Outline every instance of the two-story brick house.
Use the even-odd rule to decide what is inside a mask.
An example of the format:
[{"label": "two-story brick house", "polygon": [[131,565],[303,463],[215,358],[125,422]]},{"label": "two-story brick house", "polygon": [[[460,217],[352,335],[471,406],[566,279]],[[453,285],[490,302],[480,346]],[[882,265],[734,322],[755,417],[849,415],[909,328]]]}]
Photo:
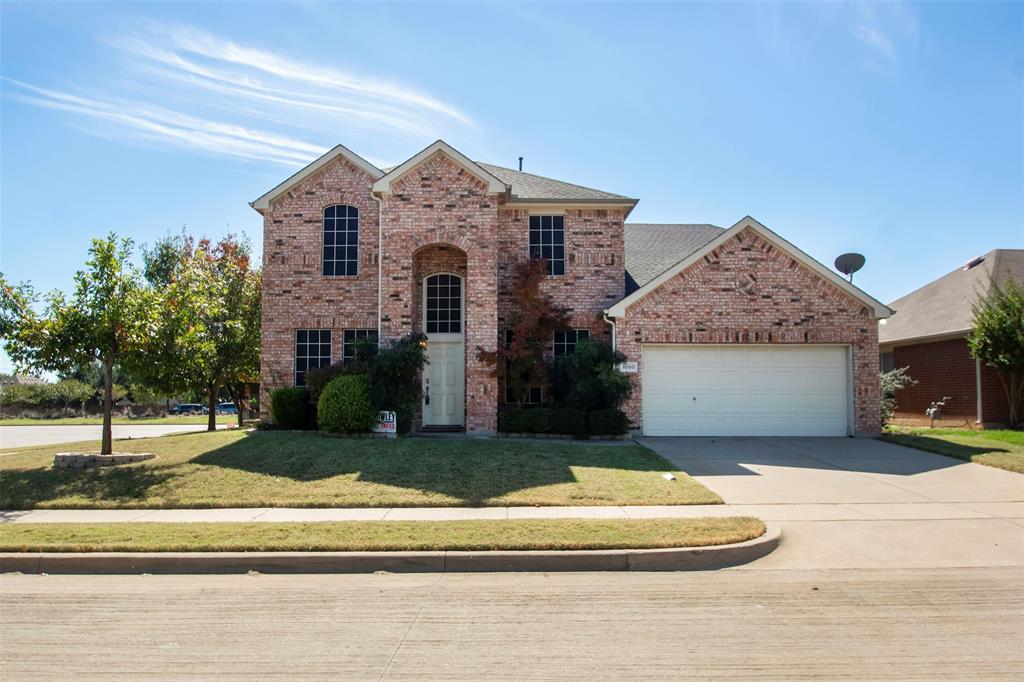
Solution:
[{"label": "two-story brick house", "polygon": [[274,387],[303,384],[305,370],[350,357],[358,337],[376,338],[382,343],[417,331],[427,334],[429,363],[424,373],[420,428],[464,428],[468,434],[494,434],[501,395],[491,367],[479,358],[479,350],[495,350],[511,308],[513,266],[529,258],[546,258],[550,275],[544,289],[570,311],[573,330],[552,338],[552,353],[570,353],[578,337],[602,338],[615,345],[634,362],[636,390],[626,409],[635,425],[648,434],[713,435],[743,434],[842,435],[879,430],[877,320],[892,312],[749,217],[726,230],[706,225],[630,225],[625,222],[637,199],[473,161],[440,140],[393,169],[380,169],[340,145],[251,203],[264,217],[262,360],[263,406]]}]

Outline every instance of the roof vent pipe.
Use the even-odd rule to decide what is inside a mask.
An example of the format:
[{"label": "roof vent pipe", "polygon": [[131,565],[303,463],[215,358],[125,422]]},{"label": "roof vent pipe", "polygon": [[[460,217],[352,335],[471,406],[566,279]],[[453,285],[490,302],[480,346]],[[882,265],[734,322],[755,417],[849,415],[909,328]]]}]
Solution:
[{"label": "roof vent pipe", "polygon": [[521,172],[523,169],[523,156],[519,156],[518,159],[518,170]]},{"label": "roof vent pipe", "polygon": [[984,261],[984,256],[979,256],[966,263],[963,268],[965,270],[969,270],[978,265]]}]

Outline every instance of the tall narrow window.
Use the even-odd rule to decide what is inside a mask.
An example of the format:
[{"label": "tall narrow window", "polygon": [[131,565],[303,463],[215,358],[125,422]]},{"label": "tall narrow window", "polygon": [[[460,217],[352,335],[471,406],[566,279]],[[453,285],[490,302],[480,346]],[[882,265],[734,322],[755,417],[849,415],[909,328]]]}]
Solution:
[{"label": "tall narrow window", "polygon": [[357,342],[361,339],[368,339],[375,343],[378,337],[378,333],[376,329],[346,329],[343,333],[343,352],[342,359],[346,362],[353,360],[356,355],[356,348]]},{"label": "tall narrow window", "polygon": [[450,333],[455,334],[462,333],[462,280],[458,275],[444,274],[436,274],[426,278],[425,307],[426,316],[425,326],[427,334],[444,333]]},{"label": "tall narrow window", "polygon": [[354,206],[342,205],[325,207],[323,214],[323,276],[354,276],[358,274],[358,245],[359,223],[358,209]]},{"label": "tall narrow window", "polygon": [[548,275],[565,275],[564,215],[531,215],[529,219],[529,255],[531,259],[544,259],[548,262]]},{"label": "tall narrow window", "polygon": [[296,330],[295,343],[295,386],[306,386],[306,371],[329,365],[331,361],[331,330],[312,330]]},{"label": "tall narrow window", "polygon": [[553,355],[556,357],[562,357],[572,355],[575,353],[577,342],[580,341],[589,340],[590,335],[590,331],[586,329],[577,329],[564,332],[555,332],[553,342]]}]

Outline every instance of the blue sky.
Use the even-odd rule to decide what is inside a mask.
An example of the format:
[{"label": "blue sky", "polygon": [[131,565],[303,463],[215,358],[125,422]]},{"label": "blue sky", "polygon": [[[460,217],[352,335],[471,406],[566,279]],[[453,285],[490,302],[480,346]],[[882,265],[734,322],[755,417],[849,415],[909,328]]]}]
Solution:
[{"label": "blue sky", "polygon": [[262,220],[246,204],[339,141],[380,165],[398,163],[439,137],[478,160],[511,167],[522,154],[528,171],[641,198],[632,222],[708,222],[727,227],[749,213],[827,265],[843,251],[861,251],[868,261],[855,283],[888,302],[994,247],[1024,247],[1024,3],[437,4],[200,3],[66,4],[4,2],[2,11],[2,165],[0,169],[0,270],[12,280],[32,280],[38,289],[68,288],[92,237],[112,230],[144,243],[180,227],[213,236],[244,231],[259,245]]}]

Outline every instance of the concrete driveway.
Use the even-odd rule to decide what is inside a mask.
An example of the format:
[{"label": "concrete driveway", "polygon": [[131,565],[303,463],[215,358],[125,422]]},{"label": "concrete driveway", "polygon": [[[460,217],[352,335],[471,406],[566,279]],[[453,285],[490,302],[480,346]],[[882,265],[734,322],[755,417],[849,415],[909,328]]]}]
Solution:
[{"label": "concrete driveway", "polygon": [[646,438],[641,441],[723,497],[738,510],[782,525],[784,533],[783,548],[754,564],[759,567],[827,568],[977,566],[1024,566],[1024,479],[1022,475],[870,439],[830,438]]},{"label": "concrete driveway", "polygon": [[[26,426],[0,426],[0,449],[89,441],[99,441],[102,436],[102,425],[28,425]],[[205,425],[177,425],[173,424],[155,425],[116,425],[112,425],[112,437],[116,439],[143,438],[161,436],[170,434],[205,430]],[[217,428],[225,428],[223,424]]]}]

